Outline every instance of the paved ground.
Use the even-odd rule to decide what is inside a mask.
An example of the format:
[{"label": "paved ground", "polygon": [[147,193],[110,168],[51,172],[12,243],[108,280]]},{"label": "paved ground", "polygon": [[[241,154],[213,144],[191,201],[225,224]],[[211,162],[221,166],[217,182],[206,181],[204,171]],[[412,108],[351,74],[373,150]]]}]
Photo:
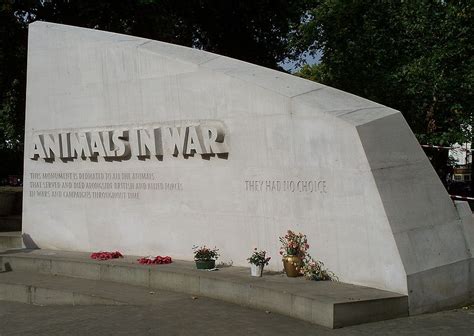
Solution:
[{"label": "paved ground", "polygon": [[206,298],[194,298],[186,294],[156,293],[164,296],[162,302],[152,306],[38,306],[9,302],[0,302],[0,336],[19,335],[187,335],[292,335],[371,335],[418,335],[459,335],[474,336],[474,307],[432,314],[423,315],[332,330],[269,312],[258,311]]}]

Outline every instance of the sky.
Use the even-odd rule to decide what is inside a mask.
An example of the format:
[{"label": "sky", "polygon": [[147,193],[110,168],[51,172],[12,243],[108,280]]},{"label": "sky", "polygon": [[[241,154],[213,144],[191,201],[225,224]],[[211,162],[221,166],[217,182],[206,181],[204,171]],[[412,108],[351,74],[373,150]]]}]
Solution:
[{"label": "sky", "polygon": [[[308,53],[304,53],[303,56],[304,63],[311,65],[320,63],[322,54],[322,51],[318,51],[315,56]],[[291,73],[297,72],[300,68],[300,67],[296,61],[291,61],[287,59],[279,64],[281,66],[286,70],[290,72]]]}]

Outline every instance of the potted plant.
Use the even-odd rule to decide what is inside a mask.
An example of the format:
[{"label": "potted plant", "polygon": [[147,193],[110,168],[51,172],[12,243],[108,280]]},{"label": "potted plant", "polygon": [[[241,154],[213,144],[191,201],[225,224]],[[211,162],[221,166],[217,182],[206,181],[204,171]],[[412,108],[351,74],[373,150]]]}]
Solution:
[{"label": "potted plant", "polygon": [[280,251],[281,256],[282,254],[282,259],[285,272],[288,277],[296,277],[300,275],[300,269],[302,265],[302,261],[306,255],[306,253],[309,247],[306,235],[300,233],[296,234],[294,231],[288,230],[285,236],[279,237],[279,239],[282,244]]},{"label": "potted plant", "polygon": [[266,257],[266,251],[263,250],[259,251],[255,247],[254,250],[251,256],[247,259],[250,264],[251,264],[251,276],[260,277],[262,276],[264,266],[268,264],[271,258],[272,257]]},{"label": "potted plant", "polygon": [[215,262],[216,260],[219,256],[218,251],[219,251],[215,246],[213,249],[209,248],[205,245],[200,247],[196,246],[193,246],[194,255],[194,259],[196,264],[197,269],[211,269],[215,268]]}]

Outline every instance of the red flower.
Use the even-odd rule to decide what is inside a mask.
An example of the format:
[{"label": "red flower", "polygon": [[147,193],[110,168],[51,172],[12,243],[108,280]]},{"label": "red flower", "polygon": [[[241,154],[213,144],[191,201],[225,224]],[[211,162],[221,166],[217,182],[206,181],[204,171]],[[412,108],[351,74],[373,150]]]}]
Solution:
[{"label": "red flower", "polygon": [[144,257],[136,260],[141,264],[145,264],[149,265],[154,264],[168,264],[172,263],[172,261],[171,257],[167,256],[161,257],[163,256],[157,256],[153,258],[151,257]]},{"label": "red flower", "polygon": [[90,257],[93,259],[102,260],[114,259],[119,258],[123,258],[123,255],[119,252],[118,251],[112,252],[104,252],[100,251],[102,252],[96,252],[92,253]]}]

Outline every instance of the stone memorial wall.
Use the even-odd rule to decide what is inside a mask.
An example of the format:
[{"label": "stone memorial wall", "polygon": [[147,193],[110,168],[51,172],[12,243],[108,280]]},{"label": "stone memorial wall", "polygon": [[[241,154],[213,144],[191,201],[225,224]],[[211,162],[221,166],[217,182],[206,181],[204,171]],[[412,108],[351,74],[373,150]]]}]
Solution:
[{"label": "stone memorial wall", "polygon": [[243,266],[253,247],[265,248],[273,258],[269,269],[281,270],[278,238],[289,228],[307,234],[311,246],[309,252],[321,261],[343,281],[409,294],[411,313],[436,309],[465,301],[473,294],[472,217],[460,216],[400,112],[356,96],[286,74],[206,52],[130,36],[36,21],[29,29],[23,225],[24,234],[30,242],[42,248],[84,251],[115,250],[134,255],[170,255],[178,259],[192,260],[192,246],[204,244],[219,247],[222,262]]}]

